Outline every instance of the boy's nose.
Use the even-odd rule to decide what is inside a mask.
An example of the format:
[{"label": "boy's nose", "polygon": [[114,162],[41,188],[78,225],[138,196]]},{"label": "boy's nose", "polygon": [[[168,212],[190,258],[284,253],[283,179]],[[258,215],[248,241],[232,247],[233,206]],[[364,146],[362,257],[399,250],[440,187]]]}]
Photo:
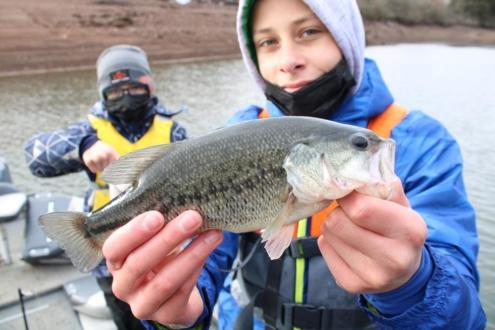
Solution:
[{"label": "boy's nose", "polygon": [[279,65],[281,71],[287,73],[292,73],[295,71],[299,70],[304,67],[305,63],[305,59],[302,53],[296,45],[291,45],[289,44],[282,47],[280,52]]}]

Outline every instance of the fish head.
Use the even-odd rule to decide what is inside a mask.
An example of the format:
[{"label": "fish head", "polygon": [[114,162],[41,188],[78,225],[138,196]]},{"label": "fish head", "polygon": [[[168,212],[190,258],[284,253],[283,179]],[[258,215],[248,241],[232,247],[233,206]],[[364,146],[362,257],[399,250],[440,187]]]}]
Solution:
[{"label": "fish head", "polygon": [[380,137],[371,130],[357,128],[348,128],[337,134],[325,135],[313,135],[294,144],[284,162],[283,166],[287,173],[287,180],[295,196],[304,203],[313,203],[324,200],[334,200],[342,197],[355,190],[370,195],[385,199],[391,194],[392,184],[397,179],[394,173],[395,143],[392,139],[385,139]]}]

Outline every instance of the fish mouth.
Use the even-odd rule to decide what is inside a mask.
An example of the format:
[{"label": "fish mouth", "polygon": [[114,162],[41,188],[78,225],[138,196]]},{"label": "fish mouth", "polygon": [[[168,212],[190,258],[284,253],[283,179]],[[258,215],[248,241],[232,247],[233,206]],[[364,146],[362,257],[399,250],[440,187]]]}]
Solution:
[{"label": "fish mouth", "polygon": [[385,183],[389,184],[396,180],[395,169],[395,148],[396,144],[394,140],[388,138],[385,142],[385,146],[379,151],[380,157],[380,166],[379,168],[380,174],[383,179]]},{"label": "fish mouth", "polygon": [[397,181],[397,176],[395,174],[395,141],[391,139],[385,139],[379,150],[372,156],[370,164],[370,185],[365,189],[373,195],[384,199],[388,199],[392,192],[393,182]]}]

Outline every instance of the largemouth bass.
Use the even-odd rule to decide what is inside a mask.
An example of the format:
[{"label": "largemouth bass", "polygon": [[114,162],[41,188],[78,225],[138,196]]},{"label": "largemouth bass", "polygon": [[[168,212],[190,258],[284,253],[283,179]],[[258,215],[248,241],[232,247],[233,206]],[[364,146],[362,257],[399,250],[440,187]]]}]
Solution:
[{"label": "largemouth bass", "polygon": [[88,271],[95,267],[102,259],[101,247],[110,233],[144,211],[157,210],[169,221],[184,211],[190,209],[196,210],[205,218],[201,230],[218,229],[240,233],[263,229],[262,236],[267,252],[272,259],[279,257],[290,244],[294,225],[298,220],[314,214],[328,206],[331,201],[342,197],[354,190],[384,198],[390,193],[390,183],[395,180],[394,169],[395,144],[393,140],[381,138],[370,130],[309,117],[284,117],[251,121],[224,128],[201,137],[166,145],[160,145],[133,152],[112,163],[102,174],[107,183],[116,185],[131,184],[128,188],[106,205],[91,213],[52,213],[41,216],[40,221],[45,233],[63,248],[79,270]]}]

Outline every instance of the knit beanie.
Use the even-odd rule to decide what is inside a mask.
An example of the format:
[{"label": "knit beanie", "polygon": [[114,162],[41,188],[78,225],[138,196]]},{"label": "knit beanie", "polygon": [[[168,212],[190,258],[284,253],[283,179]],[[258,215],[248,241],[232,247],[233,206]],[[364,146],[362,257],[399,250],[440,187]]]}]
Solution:
[{"label": "knit beanie", "polygon": [[[352,95],[359,87],[363,76],[365,41],[365,33],[362,18],[356,0],[302,0],[315,14],[327,28],[333,37],[340,49],[348,65],[350,70],[357,83],[351,91]],[[251,28],[252,14],[252,10],[254,6],[255,0],[239,0],[239,5],[237,15],[237,32],[239,44],[244,62],[250,74],[263,91],[265,90],[265,83],[258,70],[254,45],[252,41]]]},{"label": "knit beanie", "polygon": [[151,92],[153,89],[153,81],[151,76],[151,72],[146,53],[140,47],[124,44],[120,44],[108,48],[103,51],[98,58],[96,63],[97,71],[97,89],[102,98],[104,89],[112,85],[127,82],[140,82],[148,85]]}]

